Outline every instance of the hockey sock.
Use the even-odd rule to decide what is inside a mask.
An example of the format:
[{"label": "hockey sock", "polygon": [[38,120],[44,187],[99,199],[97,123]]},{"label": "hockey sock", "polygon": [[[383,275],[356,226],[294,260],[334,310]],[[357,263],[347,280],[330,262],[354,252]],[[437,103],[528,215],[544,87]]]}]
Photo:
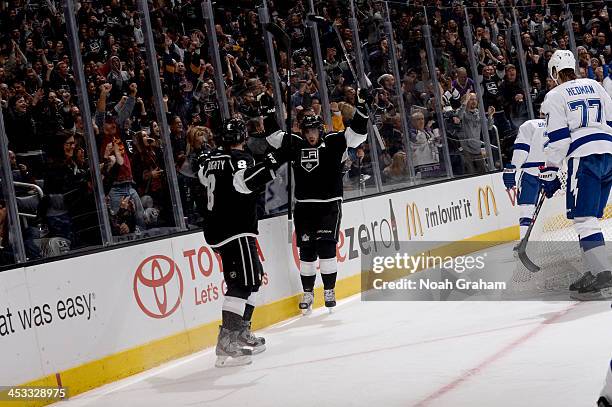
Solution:
[{"label": "hockey sock", "polygon": [[335,288],[335,285],[337,277],[337,261],[335,257],[334,258],[324,259],[320,259],[320,264],[321,276],[323,281],[324,289],[331,289]]},{"label": "hockey sock", "polygon": [[301,275],[301,280],[304,293],[305,292],[311,292],[313,291],[316,277],[316,275],[309,276]]},{"label": "hockey sock", "polygon": [[591,271],[594,275],[602,271],[612,271],[612,268],[607,256],[604,238],[597,218],[593,217],[578,217],[574,219],[576,232],[578,233],[580,246],[584,254],[584,258],[586,265],[586,271]]},{"label": "hockey sock", "polygon": [[231,331],[239,330],[241,327],[243,316],[245,312],[246,300],[241,298],[236,297],[226,296],[224,301],[222,305],[222,326],[227,329]]},{"label": "hockey sock", "polygon": [[242,326],[241,324],[243,320],[241,316],[235,313],[230,311],[222,310],[222,327],[227,329],[231,331],[235,331],[240,330]]},{"label": "hockey sock", "polygon": [[[251,321],[255,306],[256,300],[258,293],[258,291],[252,291],[247,299],[244,312],[243,319],[246,321]],[[259,288],[260,287],[255,288],[258,290]]]},{"label": "hockey sock", "polygon": [[[606,248],[603,241],[597,245],[587,244],[581,240],[580,243],[584,251],[584,259],[587,264],[587,266],[593,274],[597,274],[603,271],[612,271],[607,255]],[[587,243],[593,243],[592,241]]]},{"label": "hockey sock", "polygon": [[522,240],[526,234],[526,233],[528,229],[531,224],[532,219],[530,218],[521,218],[519,219],[520,233],[520,239]]},{"label": "hockey sock", "polygon": [[531,204],[520,204],[520,216],[519,220],[520,230],[520,237],[521,239],[525,236],[526,232],[531,224],[533,215],[535,209],[535,205]]},{"label": "hockey sock", "polygon": [[251,321],[253,313],[255,308],[253,305],[247,304],[246,304],[244,313],[243,318],[244,321]]},{"label": "hockey sock", "polygon": [[303,291],[307,292],[311,292],[313,291],[316,278],[316,262],[314,261],[311,262],[307,261],[300,261],[300,274],[302,285]]},{"label": "hockey sock", "polygon": [[337,276],[337,273],[332,273],[328,274],[321,274],[322,279],[323,283],[324,289],[334,289],[335,287],[336,280]]}]

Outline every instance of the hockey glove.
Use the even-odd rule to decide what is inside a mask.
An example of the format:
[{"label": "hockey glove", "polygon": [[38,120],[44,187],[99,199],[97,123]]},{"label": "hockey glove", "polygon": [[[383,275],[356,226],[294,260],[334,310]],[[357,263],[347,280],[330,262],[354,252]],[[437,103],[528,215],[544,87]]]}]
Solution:
[{"label": "hockey glove", "polygon": [[371,105],[373,99],[370,93],[367,89],[358,89],[356,103],[356,107],[363,117],[367,117],[367,110],[368,112],[367,106]]},{"label": "hockey glove", "polygon": [[201,152],[198,156],[196,160],[197,166],[197,168],[193,168],[194,171],[196,171],[203,167],[205,163],[205,161],[209,158],[210,154],[209,152]]},{"label": "hockey glove", "polygon": [[507,189],[511,189],[516,187],[516,182],[515,178],[516,174],[516,169],[515,165],[509,164],[505,167],[503,174],[503,181],[506,188]]},{"label": "hockey glove", "polygon": [[278,153],[276,152],[269,152],[268,155],[267,153],[263,162],[265,167],[275,172],[277,171],[279,167],[283,164],[283,162],[280,158]]},{"label": "hockey glove", "polygon": [[540,171],[539,180],[547,198],[551,198],[561,187],[561,183],[557,175],[559,169],[556,167],[540,167]]}]

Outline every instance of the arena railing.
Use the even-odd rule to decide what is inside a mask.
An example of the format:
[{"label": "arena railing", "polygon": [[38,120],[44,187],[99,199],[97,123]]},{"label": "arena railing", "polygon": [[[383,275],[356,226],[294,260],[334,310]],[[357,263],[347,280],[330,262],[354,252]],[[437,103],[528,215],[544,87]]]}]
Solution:
[{"label": "arena railing", "polygon": [[[432,8],[419,9],[396,2],[373,3],[373,8],[351,0],[349,9],[339,11],[338,17],[343,29],[349,28],[352,44],[345,43],[347,38],[336,38],[338,47],[353,45],[347,52],[361,87],[370,87],[377,95],[385,92],[395,100],[396,117],[386,117],[385,127],[374,129],[375,123],[371,121],[367,144],[369,148],[353,168],[354,179],[346,183],[346,198],[351,199],[365,198],[372,195],[410,188],[429,182],[442,182],[467,174],[454,170],[454,160],[459,152],[450,146],[452,138],[447,127],[445,92],[447,76],[459,66],[447,66],[440,73],[444,56],[439,54],[442,35]],[[160,83],[155,36],[147,3],[140,2],[127,4],[140,20],[144,36],[142,55],[150,72],[151,102],[159,128],[159,153],[163,155],[164,183],[168,191],[167,228],[119,236],[114,233],[112,221],[98,158],[102,153],[99,138],[89,119],[83,120],[82,134],[88,171],[85,180],[90,184],[91,204],[83,214],[99,235],[97,244],[89,244],[80,248],[79,253],[122,245],[126,242],[187,232],[192,225],[187,224],[189,202],[183,191],[168,123],[164,91]],[[28,222],[20,222],[20,197],[23,191],[16,192],[12,176],[19,173],[19,165],[12,162],[9,156],[5,121],[0,114],[0,176],[3,180],[0,198],[0,268],[36,260],[32,245],[41,240],[40,232],[45,228],[45,213],[28,214]],[[482,76],[479,71],[479,56],[474,53],[474,26],[469,22],[463,28],[469,66],[461,66],[472,72],[482,122],[481,137],[485,152],[483,158],[488,171],[498,170],[509,157],[501,155],[509,136],[494,124],[492,131],[497,142],[493,152],[483,99]],[[77,88],[78,107],[85,118],[93,118],[84,71],[76,14],[72,2],[66,2],[63,14]],[[215,28],[215,11],[210,1],[205,0],[200,3],[203,20],[202,26],[213,65],[217,101],[222,118],[230,115]],[[430,179],[417,176],[423,171],[413,150],[419,141],[419,126],[411,119],[419,117],[420,111],[435,122],[438,157],[441,173]],[[312,42],[310,51],[320,88],[321,112],[328,129],[331,125],[331,97],[325,64],[323,27],[309,21],[307,25]],[[281,128],[284,124],[283,90],[278,80],[280,69],[274,42],[262,28],[266,57],[276,105],[276,119]],[[405,96],[410,87],[412,63],[420,57],[423,64],[417,67],[417,81],[424,85],[429,108],[407,103]],[[504,10],[511,24],[506,28],[506,38],[513,43],[519,55],[523,54],[518,9]],[[399,166],[399,175],[385,169],[392,166],[393,156],[383,162],[390,136],[405,155]],[[411,26],[409,32],[421,36],[414,53],[408,49],[414,38],[406,38],[401,15],[406,10],[420,22]],[[526,96],[531,94],[525,57],[516,59],[520,73],[521,88]],[[274,200],[288,202],[285,183],[269,189],[263,201]],[[571,13],[568,7],[563,25],[568,33],[568,48],[576,50]],[[270,19],[270,10],[266,0],[256,11],[261,29]],[[372,77],[376,57],[383,53],[388,60],[379,77]],[[515,117],[515,126],[534,114],[531,97],[525,97],[526,117]],[[322,4],[309,0],[307,7],[309,14],[323,15]],[[377,24],[378,43],[368,43],[372,23]],[[282,204],[270,210],[263,209],[264,216],[283,215]],[[330,20],[326,28],[333,39],[336,29]],[[55,250],[46,250],[50,255],[62,253],[60,240]],[[464,10],[465,21],[470,21],[469,9]],[[392,78],[385,90],[385,75]],[[360,165],[364,156],[370,167]],[[25,191],[26,195],[36,196],[41,194]],[[351,157],[354,161],[357,156],[354,151]]]}]

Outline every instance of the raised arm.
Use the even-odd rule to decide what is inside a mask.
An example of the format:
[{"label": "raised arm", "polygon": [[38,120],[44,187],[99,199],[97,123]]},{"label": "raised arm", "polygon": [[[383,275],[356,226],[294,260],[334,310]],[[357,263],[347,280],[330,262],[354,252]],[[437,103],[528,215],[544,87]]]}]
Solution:
[{"label": "raised arm", "polygon": [[355,148],[364,142],[367,138],[367,126],[369,118],[367,106],[373,100],[366,89],[359,89],[357,93],[357,97],[356,110],[350,125],[345,131],[347,147],[351,148]]}]

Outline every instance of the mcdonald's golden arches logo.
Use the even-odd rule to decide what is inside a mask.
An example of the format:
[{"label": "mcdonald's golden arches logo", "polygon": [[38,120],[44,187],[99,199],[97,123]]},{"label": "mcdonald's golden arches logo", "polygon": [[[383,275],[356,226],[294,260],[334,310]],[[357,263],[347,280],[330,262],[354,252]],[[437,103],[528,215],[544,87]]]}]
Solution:
[{"label": "mcdonald's golden arches logo", "polygon": [[417,220],[418,222],[418,230],[420,233],[420,236],[423,236],[423,231],[422,226],[419,209],[415,202],[406,205],[406,218],[408,233],[409,240],[411,240],[413,235],[416,237],[419,236],[417,233]]},{"label": "mcdonald's golden arches logo", "polygon": [[484,207],[486,211],[486,215],[489,216],[491,215],[491,206],[489,202],[489,198],[490,196],[494,213],[496,217],[499,213],[497,208],[496,201],[494,193],[492,189],[488,184],[484,188],[479,186],[477,190],[478,206],[478,210],[479,218],[483,220],[483,198],[484,200]]}]

